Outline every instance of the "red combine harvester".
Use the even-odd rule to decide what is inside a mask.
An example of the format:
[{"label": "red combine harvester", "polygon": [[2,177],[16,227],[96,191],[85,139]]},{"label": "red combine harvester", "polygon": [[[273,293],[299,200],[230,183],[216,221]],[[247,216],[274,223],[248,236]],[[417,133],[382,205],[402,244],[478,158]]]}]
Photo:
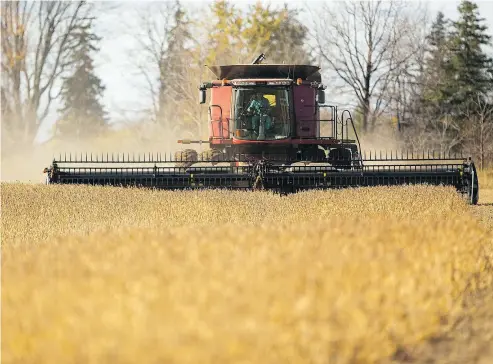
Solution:
[{"label": "red combine harvester", "polygon": [[[345,110],[339,115],[337,107],[325,105],[325,87],[322,83],[319,67],[311,65],[261,64],[263,53],[252,64],[212,66],[208,67],[217,78],[198,87],[200,103],[205,104],[207,90],[210,90],[209,119],[210,140],[178,140],[183,144],[209,144],[209,149],[199,154],[195,149],[185,149],[172,156],[153,154],[133,156],[120,154],[59,156],[46,170],[48,183],[133,186],[169,189],[225,188],[234,189],[267,189],[285,194],[302,190],[385,185],[424,184],[453,186],[473,204],[478,203],[479,187],[475,166],[471,159],[456,155],[447,155],[430,152],[413,153],[408,152],[362,153],[354,124],[349,111]],[[321,120],[321,111],[325,108],[328,118]],[[321,125],[325,132],[326,136],[321,136]]]}]

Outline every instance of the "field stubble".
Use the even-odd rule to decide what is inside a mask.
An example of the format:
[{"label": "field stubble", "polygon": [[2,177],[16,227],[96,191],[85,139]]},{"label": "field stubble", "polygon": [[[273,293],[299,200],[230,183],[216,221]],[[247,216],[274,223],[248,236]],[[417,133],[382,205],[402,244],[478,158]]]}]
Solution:
[{"label": "field stubble", "polygon": [[167,192],[91,187],[2,184],[2,359],[7,363],[178,362],[182,363],[255,362],[326,363],[375,362],[403,351],[450,329],[461,315],[464,292],[486,287],[491,283],[491,233],[475,219],[469,208],[452,189],[419,186],[302,193],[282,198],[266,193],[218,192]]}]

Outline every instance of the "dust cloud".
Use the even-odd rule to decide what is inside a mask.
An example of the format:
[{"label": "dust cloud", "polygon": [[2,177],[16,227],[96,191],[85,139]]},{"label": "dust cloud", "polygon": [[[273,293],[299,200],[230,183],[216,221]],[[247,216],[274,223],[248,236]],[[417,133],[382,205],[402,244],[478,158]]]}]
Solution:
[{"label": "dust cloud", "polygon": [[[134,156],[154,154],[171,155],[180,150],[190,148],[200,152],[209,148],[207,142],[201,146],[197,144],[185,145],[177,143],[177,139],[186,139],[186,135],[179,135],[173,131],[160,128],[151,128],[144,131],[130,128],[108,133],[104,136],[89,140],[70,141],[52,140],[44,144],[25,149],[2,151],[1,160],[1,181],[15,181],[37,183],[44,183],[45,179],[43,169],[50,166],[54,158],[61,156],[85,157],[85,153],[102,156],[125,153],[125,158]],[[377,151],[401,151],[401,146],[393,130],[379,128],[376,132],[360,137],[362,151],[367,153]]]},{"label": "dust cloud", "polygon": [[375,151],[380,152],[402,150],[403,147],[401,142],[399,141],[395,131],[393,128],[389,128],[379,127],[376,131],[366,134],[360,137],[360,142],[362,151],[367,153]]},{"label": "dust cloud", "polygon": [[131,129],[112,131],[105,135],[89,140],[70,141],[66,140],[51,140],[41,145],[33,146],[29,148],[2,150],[1,161],[1,182],[18,182],[44,183],[46,176],[43,172],[44,168],[49,167],[54,159],[60,156],[85,157],[87,152],[89,157],[99,155],[110,156],[125,153],[125,159],[140,155],[156,155],[160,153],[164,159],[164,154],[169,155],[181,149],[192,148],[199,152],[208,148],[208,144],[203,144],[202,149],[199,144],[191,145],[184,145],[176,142],[181,138],[171,131],[160,129],[148,130],[144,135]]}]

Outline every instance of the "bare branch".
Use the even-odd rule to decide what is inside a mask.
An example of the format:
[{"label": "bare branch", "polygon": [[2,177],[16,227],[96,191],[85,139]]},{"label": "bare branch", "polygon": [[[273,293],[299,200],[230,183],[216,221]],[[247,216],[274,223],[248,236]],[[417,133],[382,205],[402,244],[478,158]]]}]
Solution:
[{"label": "bare branch", "polygon": [[59,92],[53,92],[56,83],[70,65],[70,56],[77,46],[72,36],[74,30],[88,19],[92,6],[84,1],[69,2],[57,1],[38,2],[26,1],[2,2],[2,69],[5,73],[1,80],[9,87],[9,94],[13,96],[10,101],[14,114],[10,118],[17,120],[10,126],[18,131],[22,130],[24,142],[30,142],[36,132],[37,124],[48,115],[53,100],[59,97]]},{"label": "bare branch", "polygon": [[315,19],[316,26],[314,37],[320,56],[330,69],[335,72],[352,91],[358,100],[363,116],[363,128],[365,132],[374,126],[375,121],[392,101],[385,94],[387,90],[395,80],[397,70],[402,70],[413,55],[412,51],[408,53],[400,51],[401,47],[408,42],[413,35],[413,24],[415,18],[404,2],[398,0],[364,2],[346,1],[335,6],[334,4],[324,5],[312,13]]}]

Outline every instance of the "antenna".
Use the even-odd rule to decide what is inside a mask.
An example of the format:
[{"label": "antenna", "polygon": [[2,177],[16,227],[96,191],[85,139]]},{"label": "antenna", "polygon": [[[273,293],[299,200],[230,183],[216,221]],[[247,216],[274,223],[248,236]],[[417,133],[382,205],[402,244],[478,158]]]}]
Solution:
[{"label": "antenna", "polygon": [[254,64],[260,64],[265,58],[265,54],[263,53],[262,53],[251,63]]}]

